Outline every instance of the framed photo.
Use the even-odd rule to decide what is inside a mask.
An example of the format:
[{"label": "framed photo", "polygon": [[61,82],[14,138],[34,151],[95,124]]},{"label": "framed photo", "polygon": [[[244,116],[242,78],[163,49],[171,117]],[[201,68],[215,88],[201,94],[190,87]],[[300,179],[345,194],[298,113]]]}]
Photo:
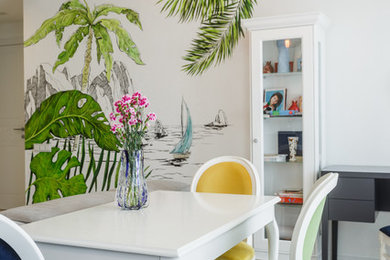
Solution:
[{"label": "framed photo", "polygon": [[285,88],[281,89],[268,89],[264,90],[264,104],[263,108],[264,112],[279,111],[287,110],[286,109],[286,98],[287,90],[288,89]]}]

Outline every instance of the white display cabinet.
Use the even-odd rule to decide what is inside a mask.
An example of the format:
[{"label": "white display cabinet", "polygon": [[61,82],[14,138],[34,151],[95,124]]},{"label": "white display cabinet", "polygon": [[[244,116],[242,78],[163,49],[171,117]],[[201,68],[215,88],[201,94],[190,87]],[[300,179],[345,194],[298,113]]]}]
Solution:
[{"label": "white display cabinet", "polygon": [[[260,173],[263,195],[280,195],[284,202],[276,206],[276,216],[280,233],[280,245],[279,260],[288,259],[291,238],[294,227],[302,206],[313,184],[319,175],[320,164],[323,160],[324,141],[321,134],[324,116],[323,105],[325,83],[324,78],[324,35],[323,28],[329,23],[324,15],[311,13],[274,17],[265,17],[250,19],[243,21],[250,39],[251,116],[251,160]],[[257,258],[267,258],[267,241],[264,229],[254,235],[254,244]],[[319,248],[317,247],[314,254],[319,255]],[[274,71],[269,66],[265,66],[269,61]],[[296,100],[296,105],[291,104]]]}]

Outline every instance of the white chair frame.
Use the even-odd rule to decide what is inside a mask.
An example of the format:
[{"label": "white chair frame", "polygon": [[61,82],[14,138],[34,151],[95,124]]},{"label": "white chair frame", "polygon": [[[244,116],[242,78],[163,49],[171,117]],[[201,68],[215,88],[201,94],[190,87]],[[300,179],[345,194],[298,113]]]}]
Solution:
[{"label": "white chair frame", "polygon": [[302,260],[303,258],[304,240],[311,220],[315,212],[320,204],[327,195],[334,189],[337,184],[338,178],[338,173],[328,173],[328,174],[320,178],[314,185],[307,199],[304,204],[294,229],[292,238],[291,242],[290,253],[290,260]]},{"label": "white chair frame", "polygon": [[[260,178],[258,173],[255,167],[251,162],[244,158],[236,156],[222,156],[210,160],[203,164],[198,170],[195,174],[191,186],[191,192],[196,192],[197,185],[201,176],[207,169],[216,164],[226,162],[235,162],[240,164],[245,167],[250,176],[252,185],[252,194],[257,196],[261,195],[261,187]],[[279,248],[279,241],[275,239],[275,240],[268,242],[274,246],[270,247],[273,249],[272,252],[269,252],[269,259],[277,259]],[[273,221],[265,227],[265,231],[269,234],[271,232],[279,233],[278,228],[276,221]],[[247,238],[247,243],[253,247],[253,235]]]},{"label": "white chair frame", "polygon": [[380,250],[380,260],[390,260],[390,255],[387,253],[386,246],[390,247],[390,237],[389,237],[385,234],[383,232],[379,231]]},{"label": "white chair frame", "polygon": [[10,247],[14,249],[21,259],[38,260],[45,260],[39,248],[28,234],[19,226],[11,220],[4,216],[0,214],[0,238],[6,242]]}]

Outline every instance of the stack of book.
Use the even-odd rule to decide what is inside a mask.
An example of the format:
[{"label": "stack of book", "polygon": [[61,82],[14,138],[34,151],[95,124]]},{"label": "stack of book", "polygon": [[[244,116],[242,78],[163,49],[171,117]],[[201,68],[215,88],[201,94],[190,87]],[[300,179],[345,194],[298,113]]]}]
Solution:
[{"label": "stack of book", "polygon": [[301,189],[288,189],[278,192],[277,194],[281,199],[281,203],[292,204],[303,204],[303,190]]}]

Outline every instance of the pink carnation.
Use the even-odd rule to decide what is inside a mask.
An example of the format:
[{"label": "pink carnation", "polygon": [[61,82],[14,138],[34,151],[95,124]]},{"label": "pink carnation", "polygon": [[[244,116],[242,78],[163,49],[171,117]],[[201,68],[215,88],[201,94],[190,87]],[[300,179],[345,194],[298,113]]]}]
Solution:
[{"label": "pink carnation", "polygon": [[145,107],[145,108],[149,106],[149,102],[147,98],[146,97],[142,97],[139,101],[139,106],[144,107]]},{"label": "pink carnation", "polygon": [[129,95],[124,95],[122,98],[122,102],[126,102],[131,100],[132,97]]},{"label": "pink carnation", "polygon": [[119,100],[114,103],[114,104],[117,108],[122,105],[122,101],[120,100]]},{"label": "pink carnation", "polygon": [[152,121],[156,120],[156,116],[155,113],[149,113],[147,116],[148,120]]},{"label": "pink carnation", "polygon": [[115,121],[116,119],[115,114],[114,113],[110,113],[110,119],[111,121]]},{"label": "pink carnation", "polygon": [[129,120],[129,124],[130,126],[135,125],[139,122],[138,121],[136,118],[132,118]]},{"label": "pink carnation", "polygon": [[141,96],[140,92],[136,91],[138,92],[133,93],[132,98],[135,99],[137,98],[140,99],[142,95]]},{"label": "pink carnation", "polygon": [[113,124],[113,127],[112,125],[111,130],[114,134],[117,133],[118,130],[122,128],[122,126],[118,124]]}]

